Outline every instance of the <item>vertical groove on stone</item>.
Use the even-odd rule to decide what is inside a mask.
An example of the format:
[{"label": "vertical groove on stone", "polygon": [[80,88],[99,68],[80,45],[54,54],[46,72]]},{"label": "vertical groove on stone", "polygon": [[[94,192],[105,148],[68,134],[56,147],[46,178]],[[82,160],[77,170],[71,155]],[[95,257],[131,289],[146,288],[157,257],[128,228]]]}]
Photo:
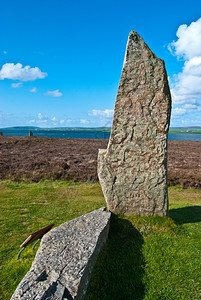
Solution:
[{"label": "vertical groove on stone", "polygon": [[129,35],[115,106],[113,122],[110,139],[107,149],[99,151],[98,162],[98,174],[107,205],[110,210],[117,213],[132,214],[153,215],[157,214],[162,216],[167,214],[168,206],[167,183],[167,137],[169,126],[171,107],[171,98],[164,61],[156,57],[136,31],[131,31]]}]

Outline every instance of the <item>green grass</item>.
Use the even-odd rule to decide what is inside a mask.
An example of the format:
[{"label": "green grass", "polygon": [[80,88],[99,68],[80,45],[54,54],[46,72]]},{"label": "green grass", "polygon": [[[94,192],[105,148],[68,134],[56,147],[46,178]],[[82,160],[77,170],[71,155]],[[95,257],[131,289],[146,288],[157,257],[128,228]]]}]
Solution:
[{"label": "green grass", "polygon": [[190,133],[201,134],[201,130],[195,130],[197,129],[193,130],[187,130],[183,129],[185,130],[169,130],[169,133]]},{"label": "green grass", "polygon": [[[140,299],[152,300],[159,299],[201,299],[201,191],[192,189],[184,190],[179,187],[170,187],[169,192],[170,208],[169,217],[117,216],[112,216],[108,241],[101,252],[93,272],[86,297],[87,300]],[[24,241],[29,234],[51,223],[55,223],[56,226],[80,215],[105,205],[99,184],[45,181],[38,183],[14,183],[5,181],[0,183],[0,204],[1,208],[0,225],[0,236],[1,250],[0,255],[1,263],[0,276],[1,280],[0,287],[0,298],[5,300],[10,298],[17,285],[29,268],[36,252],[30,245],[22,252],[20,260],[16,259],[20,244]]]}]

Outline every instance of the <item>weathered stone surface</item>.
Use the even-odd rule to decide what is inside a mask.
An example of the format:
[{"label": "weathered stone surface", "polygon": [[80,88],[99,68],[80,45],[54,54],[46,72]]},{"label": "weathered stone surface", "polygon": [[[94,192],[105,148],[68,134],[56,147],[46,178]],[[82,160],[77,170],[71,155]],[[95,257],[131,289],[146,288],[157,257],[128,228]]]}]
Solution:
[{"label": "weathered stone surface", "polygon": [[115,105],[115,109],[111,134],[108,146],[106,150],[100,150],[98,160],[98,174],[107,205],[110,210],[117,213],[131,214],[150,215],[158,214],[162,216],[167,214],[168,206],[167,183],[167,136],[169,125],[171,106],[171,99],[165,67],[164,61],[156,57],[143,40],[135,31],[131,31],[129,35],[122,73]]},{"label": "weathered stone surface", "polygon": [[101,248],[106,241],[109,229],[110,214],[102,208],[65,223],[47,233],[42,239],[34,261],[29,272],[25,276],[18,286],[11,299],[13,300],[20,299],[42,299],[84,299],[91,273],[99,252]]}]

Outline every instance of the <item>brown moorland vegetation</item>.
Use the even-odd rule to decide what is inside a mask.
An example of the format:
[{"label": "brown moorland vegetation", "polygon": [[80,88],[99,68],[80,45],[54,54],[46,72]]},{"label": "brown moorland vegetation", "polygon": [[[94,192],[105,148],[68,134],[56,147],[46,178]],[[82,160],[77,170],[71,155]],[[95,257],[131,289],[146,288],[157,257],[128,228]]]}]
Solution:
[{"label": "brown moorland vegetation", "polygon": [[[18,181],[24,181],[36,182],[43,179],[85,181],[97,181],[97,161],[98,149],[107,147],[108,140],[104,139],[69,139],[37,137],[0,137],[0,180],[8,179]],[[201,142],[193,141],[171,141],[168,141],[168,185],[175,185],[180,184],[185,188],[190,187],[201,188]]]}]

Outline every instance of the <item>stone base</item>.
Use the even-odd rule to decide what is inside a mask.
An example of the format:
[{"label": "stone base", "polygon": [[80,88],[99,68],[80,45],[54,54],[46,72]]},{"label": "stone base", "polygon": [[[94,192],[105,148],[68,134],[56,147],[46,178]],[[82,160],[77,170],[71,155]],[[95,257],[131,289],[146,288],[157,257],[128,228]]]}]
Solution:
[{"label": "stone base", "polygon": [[[161,167],[161,172],[164,172],[164,176],[159,176],[157,172],[153,172],[148,171],[142,174],[138,173],[137,176],[131,175],[132,181],[127,178],[116,171],[111,170],[110,166],[107,162],[107,149],[100,149],[98,156],[98,175],[99,179],[106,202],[108,210],[117,214],[134,215],[152,215],[167,216],[168,212],[168,195],[166,179],[165,173],[165,168]],[[121,172],[123,173],[123,169]]]}]

